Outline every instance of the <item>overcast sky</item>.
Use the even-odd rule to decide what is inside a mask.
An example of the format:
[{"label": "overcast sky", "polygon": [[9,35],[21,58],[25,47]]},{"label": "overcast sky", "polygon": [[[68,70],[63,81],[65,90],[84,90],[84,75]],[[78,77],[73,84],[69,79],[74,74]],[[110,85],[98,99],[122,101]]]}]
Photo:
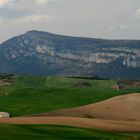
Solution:
[{"label": "overcast sky", "polygon": [[140,0],[0,0],[0,42],[4,41],[16,35],[22,34],[29,30],[40,30],[60,34],[76,36],[81,36],[97,38],[120,39],[140,39]]}]

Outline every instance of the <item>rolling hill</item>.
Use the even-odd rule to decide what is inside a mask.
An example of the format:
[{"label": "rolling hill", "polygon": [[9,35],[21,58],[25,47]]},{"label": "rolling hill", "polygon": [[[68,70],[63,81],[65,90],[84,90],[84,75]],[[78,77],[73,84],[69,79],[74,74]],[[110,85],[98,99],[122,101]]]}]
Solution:
[{"label": "rolling hill", "polygon": [[[133,88],[118,90],[117,86],[118,82],[115,80],[109,80],[87,79],[75,78],[61,77],[57,77],[35,76],[1,75],[0,77],[0,81],[5,81],[5,85],[1,84],[1,82],[0,83],[0,111],[8,112],[13,116],[21,116],[30,115],[38,113],[47,112],[59,109],[63,109],[67,108],[76,107],[89,104],[96,103],[115,96],[122,95],[130,93],[136,93],[140,92],[140,91],[139,87],[135,88]],[[8,86],[7,82],[9,82]]]},{"label": "rolling hill", "polygon": [[[40,119],[43,121],[44,119],[48,122],[47,118],[36,118],[35,119],[28,117],[34,114],[45,112],[48,112],[56,110],[82,106],[89,104],[96,103],[110,98],[115,96],[128,94],[129,93],[133,93],[140,92],[140,90],[137,86],[137,88],[122,89],[118,90],[117,86],[118,82],[115,80],[87,79],[80,78],[57,77],[35,76],[25,76],[17,75],[9,74],[11,75],[0,74],[0,111],[5,111],[10,113],[12,117],[9,121],[20,119],[25,123],[30,119],[38,124],[40,121]],[[46,138],[51,140],[55,140],[64,139],[64,140],[71,139],[85,140],[86,139],[97,139],[101,140],[104,139],[108,140],[113,139],[113,140],[128,139],[140,139],[139,133],[114,133],[104,132],[87,129],[59,126],[48,126],[42,122],[42,125],[34,124],[23,125],[9,124],[0,124],[1,133],[0,138],[1,140],[22,139],[42,139]],[[97,121],[93,120],[94,126],[97,122],[97,127],[101,123],[109,123],[99,120]],[[82,118],[83,124],[84,126],[85,120],[84,119],[91,122],[91,119],[87,117],[87,118]],[[59,125],[62,118],[59,119],[58,118],[53,121],[51,117],[50,119],[54,122],[57,120]],[[125,126],[129,125],[129,127],[134,125],[133,121],[129,122],[131,123],[125,124]],[[116,122],[112,122],[112,125],[116,127]],[[76,119],[75,125],[80,121]],[[69,125],[67,121],[65,125]],[[3,119],[1,119],[0,122],[2,123]],[[4,120],[8,123],[8,120]],[[123,121],[121,125],[124,125]],[[50,124],[52,122],[49,120]],[[110,123],[109,127],[111,125],[111,121]],[[135,127],[139,125],[138,123]]]},{"label": "rolling hill", "polygon": [[110,99],[100,102],[74,108],[59,110],[58,110],[51,112],[44,113],[33,115],[37,117],[42,116],[56,116],[73,117],[80,117],[84,118],[101,119],[109,120],[124,121],[130,121],[134,122],[135,121],[139,122],[140,120],[139,115],[140,117],[140,93],[132,93],[134,94],[125,95],[114,97]]},{"label": "rolling hill", "polygon": [[[30,115],[36,113],[50,111],[58,109],[73,107],[92,103],[100,101],[117,95],[129,93],[128,92],[127,90],[117,91],[116,86],[117,82],[114,80],[101,80],[81,79],[73,78],[59,77],[31,76],[15,76],[13,81],[10,82],[10,85],[3,85],[3,83],[0,87],[0,109],[1,111],[5,111],[11,113],[12,116],[19,116]],[[88,83],[89,85],[90,83],[90,87],[84,85]],[[106,91],[103,90],[106,89]]]}]

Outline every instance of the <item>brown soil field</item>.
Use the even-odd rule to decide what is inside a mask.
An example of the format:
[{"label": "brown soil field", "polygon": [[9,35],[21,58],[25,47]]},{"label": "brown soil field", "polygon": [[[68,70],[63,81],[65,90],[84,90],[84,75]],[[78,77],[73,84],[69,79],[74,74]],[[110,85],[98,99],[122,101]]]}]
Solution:
[{"label": "brown soil field", "polygon": [[113,120],[122,121],[140,121],[140,93],[135,93],[133,94],[126,95],[114,97],[110,99],[97,103],[88,105],[75,108],[60,110],[55,111],[51,112],[44,113],[32,115],[36,117],[41,116],[57,116],[74,117],[90,118],[97,119]]},{"label": "brown soil field", "polygon": [[2,118],[0,119],[0,123],[13,124],[44,124],[59,125],[72,126],[84,128],[90,128],[98,130],[108,131],[113,132],[140,132],[140,122],[121,121],[119,121],[104,120],[96,119],[80,118],[78,117],[20,117],[16,118],[7,118],[9,119]]}]

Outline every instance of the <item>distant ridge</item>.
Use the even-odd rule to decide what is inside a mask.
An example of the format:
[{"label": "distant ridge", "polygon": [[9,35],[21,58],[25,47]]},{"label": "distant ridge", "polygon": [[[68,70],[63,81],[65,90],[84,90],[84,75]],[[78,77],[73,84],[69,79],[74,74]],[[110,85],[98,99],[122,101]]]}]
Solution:
[{"label": "distant ridge", "polygon": [[100,77],[107,78],[128,78],[140,79],[140,40],[112,40],[91,38],[77,37],[53,34],[48,32],[38,31],[32,30],[34,31],[29,31],[24,34],[20,35],[21,36],[14,37],[0,44],[0,72],[9,73],[20,74],[43,75],[50,75],[73,76],[91,76],[96,75]]}]

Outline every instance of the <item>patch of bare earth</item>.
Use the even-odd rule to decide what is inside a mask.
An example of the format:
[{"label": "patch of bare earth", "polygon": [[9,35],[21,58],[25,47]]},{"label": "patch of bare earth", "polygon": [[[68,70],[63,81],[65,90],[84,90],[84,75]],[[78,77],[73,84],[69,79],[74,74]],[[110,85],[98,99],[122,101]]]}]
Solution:
[{"label": "patch of bare earth", "polygon": [[8,76],[0,76],[0,86],[7,86],[11,85],[11,83],[15,80],[15,76],[14,75],[10,75]]},{"label": "patch of bare earth", "polygon": [[114,97],[110,99],[97,103],[83,106],[75,108],[60,110],[55,111],[51,112],[44,113],[33,115],[34,116],[57,116],[74,117],[91,118],[96,119],[100,119],[125,121],[140,121],[140,93],[134,93],[136,94],[132,94],[120,96]]},{"label": "patch of bare earth", "polygon": [[7,80],[0,80],[0,86],[8,86],[12,83],[5,81]]},{"label": "patch of bare earth", "polygon": [[76,117],[18,117],[20,118],[16,118],[0,119],[0,123],[13,124],[44,124],[59,125],[72,126],[84,128],[90,128],[99,130],[115,132],[140,132],[140,122],[122,121],[103,120],[99,119],[92,119]]}]

